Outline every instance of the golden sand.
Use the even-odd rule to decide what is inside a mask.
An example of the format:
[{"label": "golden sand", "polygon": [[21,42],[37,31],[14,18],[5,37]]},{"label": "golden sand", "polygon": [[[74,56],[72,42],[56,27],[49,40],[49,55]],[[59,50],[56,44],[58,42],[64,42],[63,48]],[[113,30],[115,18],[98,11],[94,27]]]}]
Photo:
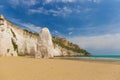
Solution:
[{"label": "golden sand", "polygon": [[71,60],[53,59],[36,59],[32,58],[16,57],[1,57],[0,60],[0,80],[120,80],[120,65],[119,63],[115,64],[110,62],[105,63],[103,62],[83,61]]}]

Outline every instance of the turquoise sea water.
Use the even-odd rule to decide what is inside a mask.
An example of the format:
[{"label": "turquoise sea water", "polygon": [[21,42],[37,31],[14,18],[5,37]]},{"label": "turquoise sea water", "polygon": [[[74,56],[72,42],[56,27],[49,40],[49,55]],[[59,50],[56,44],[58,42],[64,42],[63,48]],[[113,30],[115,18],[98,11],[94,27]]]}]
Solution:
[{"label": "turquoise sea water", "polygon": [[70,59],[74,59],[81,60],[79,59],[89,60],[93,60],[106,61],[120,61],[120,55],[108,55],[110,56],[106,55],[108,56],[105,55],[103,56],[88,56],[84,57],[86,56],[76,57],[66,57]]}]

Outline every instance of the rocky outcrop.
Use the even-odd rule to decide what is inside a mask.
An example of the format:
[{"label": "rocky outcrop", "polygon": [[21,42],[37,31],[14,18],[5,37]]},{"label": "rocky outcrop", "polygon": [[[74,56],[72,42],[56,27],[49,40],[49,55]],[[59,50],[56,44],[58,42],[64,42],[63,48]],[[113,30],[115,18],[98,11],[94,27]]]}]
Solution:
[{"label": "rocky outcrop", "polygon": [[37,34],[30,32],[26,30],[21,29],[18,27],[14,25],[8,21],[1,15],[0,16],[0,56],[26,56],[24,55],[32,56],[38,58],[48,58],[56,56],[60,56],[63,55],[61,56],[72,55],[86,55],[84,50],[83,50],[84,52],[79,52],[75,51],[75,49],[76,47],[78,51],[80,49],[77,45],[77,48],[76,45],[69,45],[72,44],[67,42],[67,41],[60,38],[52,37],[48,28],[46,28],[46,27],[41,30],[39,34]]},{"label": "rocky outcrop", "polygon": [[52,37],[48,28],[44,27],[46,28],[43,28],[39,34],[39,37],[37,47],[37,53],[35,54],[36,56],[36,58],[46,58],[53,57],[58,54],[59,56],[60,54],[56,52],[58,51],[54,48],[52,40]]},{"label": "rocky outcrop", "polygon": [[60,49],[58,50],[61,50],[61,56],[90,56],[91,54],[85,50],[81,48],[77,45],[72,43],[72,42],[67,41],[65,38],[53,37],[52,39],[55,47]]},{"label": "rocky outcrop", "polygon": [[0,16],[0,56],[11,56],[26,55],[34,55],[37,51],[37,40],[38,36],[34,34],[32,34],[25,30],[23,30],[19,28],[12,24],[8,21],[2,16]]}]

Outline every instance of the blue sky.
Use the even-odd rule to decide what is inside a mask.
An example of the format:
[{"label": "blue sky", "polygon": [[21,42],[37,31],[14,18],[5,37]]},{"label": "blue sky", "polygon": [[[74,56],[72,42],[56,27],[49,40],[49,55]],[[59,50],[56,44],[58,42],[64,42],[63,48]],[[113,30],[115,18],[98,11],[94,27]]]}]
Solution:
[{"label": "blue sky", "polygon": [[54,35],[62,37],[66,37],[68,40],[73,42],[77,44],[81,47],[86,49],[90,52],[96,55],[120,55],[120,4],[120,0],[0,0],[0,14],[3,14],[8,20],[17,25],[23,28],[30,30],[34,32],[39,32],[42,27],[47,26],[50,30],[53,36]]}]

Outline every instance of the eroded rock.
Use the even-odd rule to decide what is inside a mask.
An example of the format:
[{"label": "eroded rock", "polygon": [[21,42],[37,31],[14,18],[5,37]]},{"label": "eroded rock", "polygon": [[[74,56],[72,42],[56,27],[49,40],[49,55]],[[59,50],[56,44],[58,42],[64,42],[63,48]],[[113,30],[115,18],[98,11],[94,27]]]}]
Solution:
[{"label": "eroded rock", "polygon": [[39,34],[38,44],[37,48],[38,46],[38,53],[36,53],[36,57],[47,58],[53,57],[54,55],[54,48],[52,40],[52,37],[49,30],[48,31],[48,27],[47,29],[46,27],[42,29]]}]

